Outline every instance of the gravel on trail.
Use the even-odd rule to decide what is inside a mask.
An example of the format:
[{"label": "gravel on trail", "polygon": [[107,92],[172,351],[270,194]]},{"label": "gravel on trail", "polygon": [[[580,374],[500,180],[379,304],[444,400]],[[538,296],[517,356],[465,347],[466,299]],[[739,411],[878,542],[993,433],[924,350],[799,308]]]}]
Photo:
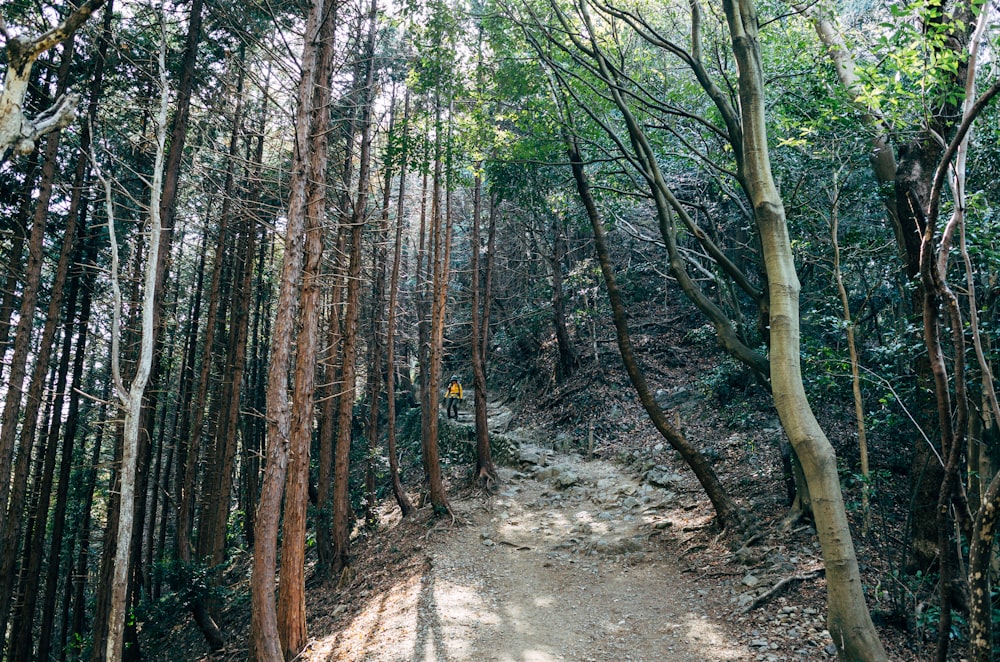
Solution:
[{"label": "gravel on trail", "polygon": [[422,569],[384,593],[370,595],[345,629],[328,638],[314,641],[302,658],[312,660],[552,662],[558,660],[606,662],[713,661],[763,659],[731,632],[725,598],[694,584],[658,536],[675,524],[663,516],[671,492],[633,479],[608,462],[539,451],[520,470],[502,469],[499,492],[491,495],[473,492],[451,502],[457,521],[443,520],[427,534]]}]

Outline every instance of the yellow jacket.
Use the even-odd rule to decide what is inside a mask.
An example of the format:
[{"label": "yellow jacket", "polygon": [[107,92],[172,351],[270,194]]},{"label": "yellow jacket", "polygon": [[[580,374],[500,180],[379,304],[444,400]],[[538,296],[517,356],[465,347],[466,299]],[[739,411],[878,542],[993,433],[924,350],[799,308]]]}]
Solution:
[{"label": "yellow jacket", "polygon": [[446,394],[445,398],[452,398],[463,399],[463,390],[461,384],[457,382],[451,382],[447,388]]}]

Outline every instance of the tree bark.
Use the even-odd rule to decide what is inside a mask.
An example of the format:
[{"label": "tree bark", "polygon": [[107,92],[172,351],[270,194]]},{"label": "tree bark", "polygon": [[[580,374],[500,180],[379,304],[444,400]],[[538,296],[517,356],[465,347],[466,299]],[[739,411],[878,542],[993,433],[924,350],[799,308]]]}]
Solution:
[{"label": "tree bark", "polygon": [[389,457],[390,479],[393,493],[403,517],[410,516],[414,510],[401,484],[396,443],[396,404],[395,333],[397,314],[397,305],[403,241],[402,235],[405,206],[405,197],[409,140],[410,104],[409,88],[407,89],[404,104],[402,148],[399,156],[400,166],[394,249],[386,326],[387,402],[387,452]]},{"label": "tree bark", "polygon": [[577,188],[594,232],[595,246],[611,304],[619,348],[625,368],[644,408],[657,429],[692,469],[713,505],[721,527],[741,529],[745,525],[742,511],[729,496],[705,457],[666,419],[655,398],[635,357],[627,324],[627,315],[611,261],[604,227],[589,187],[575,139],[570,137],[569,156]]},{"label": "tree bark", "polygon": [[814,416],[805,394],[800,366],[798,294],[799,288],[782,202],[771,173],[765,118],[763,70],[757,38],[758,22],[753,0],[723,0],[738,72],[738,89],[744,136],[743,152],[747,182],[764,253],[770,296],[771,350],[770,361],[773,396],[783,427],[803,467],[813,501],[813,509],[828,581],[828,628],[837,647],[839,660],[886,661],[887,657],[875,630],[865,600],[858,566],[842,496],[834,451]]},{"label": "tree bark", "polygon": [[[487,314],[482,314],[480,308],[481,291],[480,282],[480,227],[482,199],[481,161],[476,167],[474,187],[473,219],[470,241],[471,263],[471,328],[470,349],[473,377],[476,444],[476,478],[487,485],[497,480],[497,472],[492,460],[488,426],[485,358],[484,353],[487,334],[483,329],[490,324]],[[494,217],[491,209],[490,218],[491,225],[490,234],[492,239]],[[492,251],[489,255],[489,266],[492,266]],[[490,297],[488,290],[484,298]],[[488,305],[484,307],[488,313]]]},{"label": "tree bark", "polygon": [[350,257],[343,329],[341,384],[335,452],[332,516],[333,570],[339,572],[350,564],[349,547],[349,525],[350,505],[348,492],[350,451],[356,383],[356,366],[362,251],[362,235],[367,213],[367,204],[370,186],[371,117],[374,94],[373,86],[375,65],[374,54],[376,31],[377,1],[372,0],[367,20],[368,28],[363,54],[365,70],[360,103],[360,118],[361,142],[358,167],[358,187],[350,224]]},{"label": "tree bark", "polygon": [[[166,68],[166,46],[165,37],[161,40],[159,53],[160,87],[160,103],[156,117],[156,154],[150,186],[150,237],[144,279],[144,288],[141,311],[141,344],[135,374],[127,392],[124,388],[117,368],[115,377],[117,397],[125,414],[123,429],[123,451],[120,469],[120,489],[118,523],[116,534],[107,641],[105,654],[107,662],[118,662],[122,659],[126,614],[126,596],[128,591],[135,508],[137,463],[140,440],[140,427],[144,394],[152,369],[157,329],[154,318],[157,305],[158,268],[161,246],[161,196],[163,192],[164,159],[169,91]],[[106,182],[109,229],[114,225],[110,184]],[[120,360],[114,347],[112,359],[113,365]],[[117,336],[118,328],[112,332]]]},{"label": "tree bark", "polygon": [[[5,633],[16,574],[14,570],[22,523],[20,518],[25,509],[26,490],[30,461],[49,363],[57,329],[67,273],[76,238],[76,209],[68,218],[42,334],[21,421],[22,391],[41,281],[46,219],[55,181],[60,133],[58,129],[47,138],[41,184],[29,244],[29,256],[17,329],[15,337],[10,380],[0,426],[0,481],[0,529],[3,533],[0,551],[0,633]],[[74,48],[72,38],[66,45],[59,71],[59,91],[66,90]],[[12,477],[10,470],[18,424],[20,428],[17,458]]]},{"label": "tree bark", "polygon": [[318,38],[324,4],[321,0],[314,0],[308,12],[297,98],[295,137],[284,252],[275,320],[273,325],[267,391],[267,444],[263,482],[255,520],[255,547],[251,583],[251,636],[250,659],[259,662],[278,662],[284,658],[279,632],[274,591],[277,544],[281,504],[287,471],[291,425],[288,397],[288,370],[290,365],[292,338],[298,305],[298,284],[303,272],[307,194],[307,187],[310,180],[310,127],[320,44]]}]

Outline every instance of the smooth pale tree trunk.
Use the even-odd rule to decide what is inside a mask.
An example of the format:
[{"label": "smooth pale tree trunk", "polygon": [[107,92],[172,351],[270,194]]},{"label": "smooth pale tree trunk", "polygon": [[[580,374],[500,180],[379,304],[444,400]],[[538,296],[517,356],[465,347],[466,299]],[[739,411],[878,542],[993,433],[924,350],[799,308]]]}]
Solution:
[{"label": "smooth pale tree trunk", "polygon": [[[108,662],[118,662],[122,659],[126,614],[126,598],[128,590],[136,495],[135,491],[138,452],[140,440],[143,398],[152,367],[156,330],[154,318],[157,296],[158,268],[161,245],[161,218],[160,209],[163,181],[167,115],[170,96],[166,67],[166,38],[161,39],[159,57],[160,81],[160,103],[156,117],[156,154],[150,186],[150,237],[146,260],[141,315],[141,340],[135,374],[127,392],[124,388],[118,365],[120,359],[117,346],[112,348],[112,357],[116,392],[125,416],[123,427],[123,450],[120,471],[120,492],[118,524],[117,528],[105,657]],[[105,180],[109,227],[113,242],[114,213],[110,183]],[[120,316],[120,298],[116,303],[115,318]],[[113,342],[117,345],[118,328],[115,323]]]},{"label": "smooth pale tree trunk", "polygon": [[773,398],[784,429],[802,465],[813,501],[813,509],[827,577],[828,603],[827,625],[842,661],[884,661],[888,659],[876,632],[867,606],[840,486],[835,452],[817,422],[805,395],[800,364],[798,281],[782,202],[771,173],[765,121],[764,79],[757,36],[758,20],[753,0],[724,0],[724,7],[739,73],[738,88],[744,136],[743,151],[746,178],[763,248],[770,295],[770,361]]}]

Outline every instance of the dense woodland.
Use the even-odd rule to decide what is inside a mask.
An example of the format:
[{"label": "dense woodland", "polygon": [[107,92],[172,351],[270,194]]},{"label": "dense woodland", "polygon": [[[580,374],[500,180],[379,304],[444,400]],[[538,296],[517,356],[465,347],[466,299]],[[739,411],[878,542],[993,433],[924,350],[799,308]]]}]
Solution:
[{"label": "dense woodland", "polygon": [[[903,597],[880,627],[911,628],[917,617],[939,633],[926,658],[993,660],[1000,491],[996,335],[1000,329],[1000,134],[997,7],[992,0],[646,2],[642,0],[450,0],[273,2],[89,0],[81,4],[9,0],[0,7],[5,79],[0,102],[0,629],[5,660],[117,660],[141,656],[140,624],[167,606],[195,622],[213,650],[234,636],[219,619],[222,568],[234,555],[250,558],[251,659],[292,660],[306,643],[305,573],[335,583],[352,564],[352,532],[377,526],[373,503],[394,497],[405,516],[424,503],[446,518],[450,507],[439,452],[441,394],[449,374],[460,373],[475,407],[477,436],[473,479],[489,490],[497,479],[485,423],[488,391],[543,393],[598,357],[598,336],[613,322],[620,358],[650,421],[694,473],[715,510],[717,528],[737,544],[758,535],[737,484],[722,484],[698,440],[685,437],[648,382],[630,320],[682,299],[722,351],[706,388],[727,389],[730,404],[751,391],[774,407],[786,437],[793,496],[787,518],[815,522],[828,586],[828,626],[842,660],[887,660],[869,610],[872,587],[862,583],[853,539],[870,535],[872,501],[893,484],[906,520],[882,548],[898,568],[881,586]],[[829,440],[812,409],[834,404],[851,432]],[[403,418],[416,445],[400,451]],[[398,463],[420,457],[404,484]]]}]

